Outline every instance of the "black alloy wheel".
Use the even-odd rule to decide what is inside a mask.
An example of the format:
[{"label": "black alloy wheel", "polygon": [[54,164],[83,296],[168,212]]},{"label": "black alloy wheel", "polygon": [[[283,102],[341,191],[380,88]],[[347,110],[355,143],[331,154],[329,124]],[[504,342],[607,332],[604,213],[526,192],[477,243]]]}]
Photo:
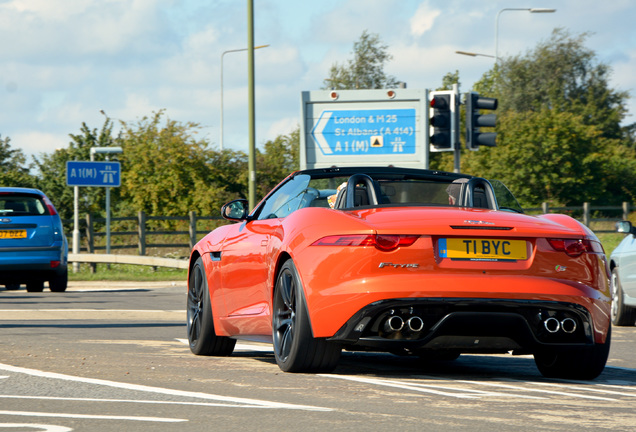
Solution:
[{"label": "black alloy wheel", "polygon": [[198,258],[191,271],[188,283],[187,308],[187,331],[190,349],[194,354],[212,356],[229,356],[233,351],[237,340],[222,336],[217,336],[214,329],[213,318],[207,279],[202,259]]},{"label": "black alloy wheel", "polygon": [[330,372],[336,367],[340,357],[341,347],[335,343],[319,338],[314,338],[312,332],[302,285],[296,267],[292,261],[288,260],[282,267],[279,273],[274,291],[273,310],[272,319],[274,350],[276,361],[282,371],[289,372]]}]

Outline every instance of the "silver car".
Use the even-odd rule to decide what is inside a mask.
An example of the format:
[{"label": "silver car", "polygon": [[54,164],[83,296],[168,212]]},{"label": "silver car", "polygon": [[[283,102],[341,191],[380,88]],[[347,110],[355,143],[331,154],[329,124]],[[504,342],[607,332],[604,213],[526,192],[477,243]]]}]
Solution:
[{"label": "silver car", "polygon": [[612,302],[611,313],[612,323],[617,326],[633,326],[636,320],[636,228],[628,221],[621,221],[616,223],[616,231],[622,233],[626,233],[626,236],[614,251],[610,254],[610,268],[612,272],[611,286],[612,288]]}]

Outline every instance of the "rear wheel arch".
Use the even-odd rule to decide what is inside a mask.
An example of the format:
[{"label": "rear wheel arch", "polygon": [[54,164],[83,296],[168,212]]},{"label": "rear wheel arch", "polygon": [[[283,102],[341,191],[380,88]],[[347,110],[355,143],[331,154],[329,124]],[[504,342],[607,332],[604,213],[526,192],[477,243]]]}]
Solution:
[{"label": "rear wheel arch", "polygon": [[288,252],[281,252],[278,257],[276,261],[275,267],[270,279],[269,283],[270,289],[270,301],[273,301],[274,293],[274,289],[280,272],[282,267],[288,260],[292,259]]},{"label": "rear wheel arch", "polygon": [[272,306],[272,333],[275,357],[278,365],[284,372],[330,372],[336,367],[340,357],[341,347],[335,343],[322,338],[313,338],[302,282],[292,259],[288,259],[283,262],[277,275]]},{"label": "rear wheel arch", "polygon": [[194,266],[197,261],[201,256],[201,255],[198,250],[194,250],[191,255],[190,257],[189,266],[189,272],[191,272]]}]

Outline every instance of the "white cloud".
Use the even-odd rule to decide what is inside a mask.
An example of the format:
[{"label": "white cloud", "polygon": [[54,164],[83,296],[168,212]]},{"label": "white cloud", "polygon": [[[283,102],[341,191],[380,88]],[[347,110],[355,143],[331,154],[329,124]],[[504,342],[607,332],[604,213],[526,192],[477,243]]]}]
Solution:
[{"label": "white cloud", "polygon": [[[218,142],[220,117],[220,60],[222,51],[246,47],[245,3],[231,0],[0,0],[0,39],[8,42],[0,45],[0,137],[10,137],[12,144],[39,153],[68,145],[70,133],[77,133],[84,121],[91,128],[100,128],[105,118],[98,112],[102,108],[110,117],[132,123],[163,108],[171,120],[200,123],[211,141]],[[326,0],[302,3],[295,0],[259,0],[255,5],[255,43],[271,45],[256,52],[257,145],[291,131],[300,122],[300,91],[320,88],[332,65],[350,59],[354,44],[365,30],[379,35],[393,57],[385,72],[407,82],[409,88],[436,88],[445,74],[459,70],[463,92],[492,67],[493,59],[458,56],[456,50],[494,54],[494,28],[496,12],[510,5],[504,0],[477,3],[460,0]],[[636,58],[632,45],[635,38],[633,20],[636,10],[632,0],[616,0],[599,9],[595,0],[560,0],[555,14],[508,13],[500,19],[499,55],[516,55],[534,47],[539,40],[546,40],[553,28],[561,26],[575,33],[592,32],[587,44],[613,68],[612,87],[634,93]],[[224,145],[244,149],[247,138],[247,65],[245,52],[225,55],[224,72]],[[636,104],[632,98],[628,109],[636,115]],[[446,22],[450,24],[447,31],[438,31]]]},{"label": "white cloud", "polygon": [[417,37],[421,36],[432,28],[436,18],[442,14],[441,10],[432,8],[429,6],[428,2],[424,2],[419,7],[410,21],[411,34]]},{"label": "white cloud", "polygon": [[11,137],[11,145],[12,147],[21,149],[26,155],[38,155],[41,153],[51,153],[60,148],[67,148],[70,141],[68,134],[64,135],[57,133],[50,133],[35,131],[33,132],[28,132],[18,133],[12,136]]}]

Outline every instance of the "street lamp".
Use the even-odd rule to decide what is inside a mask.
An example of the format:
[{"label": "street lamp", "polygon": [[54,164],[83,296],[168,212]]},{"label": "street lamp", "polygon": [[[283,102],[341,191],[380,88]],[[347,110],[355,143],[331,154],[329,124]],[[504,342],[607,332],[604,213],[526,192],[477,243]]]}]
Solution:
[{"label": "street lamp", "polygon": [[[224,51],[221,56],[221,71],[220,75],[221,93],[220,116],[220,150],[223,150],[223,142],[224,138],[223,125],[224,121],[223,110],[223,61],[225,54],[230,53],[243,51],[247,51],[249,48],[243,48],[241,49],[235,49]],[[266,45],[262,45],[254,47],[254,49],[258,49],[267,47],[271,46],[268,44]]]},{"label": "street lamp", "polygon": [[544,8],[505,8],[500,10],[497,14],[496,18],[495,33],[495,65],[497,65],[499,56],[498,55],[498,37],[499,17],[502,12],[509,11],[526,11],[532,13],[552,13],[556,12],[556,9]]},{"label": "street lamp", "polygon": [[477,53],[462,51],[455,51],[456,54],[464,55],[474,57],[481,56],[486,57],[493,58],[496,56],[485,54]]}]

